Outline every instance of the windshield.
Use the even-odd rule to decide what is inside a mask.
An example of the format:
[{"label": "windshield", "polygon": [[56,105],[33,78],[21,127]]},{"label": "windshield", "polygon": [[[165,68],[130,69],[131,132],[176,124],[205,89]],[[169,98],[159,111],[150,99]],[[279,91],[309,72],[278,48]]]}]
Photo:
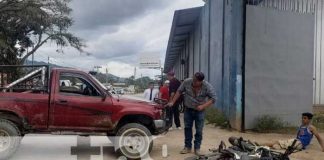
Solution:
[{"label": "windshield", "polygon": [[103,88],[103,89],[108,90],[97,78],[90,74],[89,75]]}]

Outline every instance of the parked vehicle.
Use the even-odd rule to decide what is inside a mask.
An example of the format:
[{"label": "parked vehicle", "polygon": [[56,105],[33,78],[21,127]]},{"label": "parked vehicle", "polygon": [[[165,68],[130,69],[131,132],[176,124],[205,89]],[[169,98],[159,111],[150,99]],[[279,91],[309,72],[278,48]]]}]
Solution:
[{"label": "parked vehicle", "polygon": [[[47,66],[0,66],[0,77],[10,77],[21,77],[16,79],[12,78],[1,78],[0,89],[0,159],[6,159],[12,155],[17,149],[23,136],[30,133],[39,133],[72,134],[85,136],[92,135],[104,135],[116,137],[113,141],[117,152],[129,158],[134,159],[147,155],[151,151],[153,144],[151,136],[166,132],[168,128],[165,115],[164,107],[160,104],[127,99],[118,97],[113,97],[101,83],[91,75],[79,70],[63,68],[55,68],[51,69]],[[68,84],[62,85],[63,82]]]}]

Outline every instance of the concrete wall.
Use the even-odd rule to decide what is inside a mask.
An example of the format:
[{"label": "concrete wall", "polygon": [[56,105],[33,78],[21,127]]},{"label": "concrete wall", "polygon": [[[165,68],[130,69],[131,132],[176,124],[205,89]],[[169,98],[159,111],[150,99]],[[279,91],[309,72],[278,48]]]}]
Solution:
[{"label": "concrete wall", "polygon": [[300,113],[312,110],[313,95],[313,84],[312,80],[313,74],[314,32],[314,15],[310,14],[303,14],[287,11],[280,11],[273,9],[254,6],[247,6],[246,37],[246,46],[245,85],[245,125],[247,129],[252,128],[256,118],[262,115],[268,114],[280,117],[285,121],[297,126],[300,122]]}]

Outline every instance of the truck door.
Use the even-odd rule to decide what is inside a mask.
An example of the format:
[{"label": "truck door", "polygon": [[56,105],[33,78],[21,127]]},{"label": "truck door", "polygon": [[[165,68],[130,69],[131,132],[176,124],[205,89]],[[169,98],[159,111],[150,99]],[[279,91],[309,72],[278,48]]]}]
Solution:
[{"label": "truck door", "polygon": [[56,82],[57,82],[53,105],[51,108],[50,129],[71,130],[77,130],[75,129],[84,130],[106,130],[112,126],[110,115],[111,115],[112,106],[112,102],[109,96],[104,101],[99,90],[90,79],[85,75],[77,73],[67,73],[61,72]]}]

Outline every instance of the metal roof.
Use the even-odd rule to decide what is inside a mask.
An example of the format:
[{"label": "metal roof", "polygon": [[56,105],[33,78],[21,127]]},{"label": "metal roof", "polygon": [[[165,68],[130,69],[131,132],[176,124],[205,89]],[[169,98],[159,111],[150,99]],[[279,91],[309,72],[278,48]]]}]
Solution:
[{"label": "metal roof", "polygon": [[199,18],[202,8],[203,7],[195,7],[197,8],[192,8],[180,10],[175,11],[172,25],[168,43],[164,67],[164,72],[167,72],[171,70],[182,50],[185,45],[186,40],[190,37],[190,33],[194,28],[196,22]]}]

